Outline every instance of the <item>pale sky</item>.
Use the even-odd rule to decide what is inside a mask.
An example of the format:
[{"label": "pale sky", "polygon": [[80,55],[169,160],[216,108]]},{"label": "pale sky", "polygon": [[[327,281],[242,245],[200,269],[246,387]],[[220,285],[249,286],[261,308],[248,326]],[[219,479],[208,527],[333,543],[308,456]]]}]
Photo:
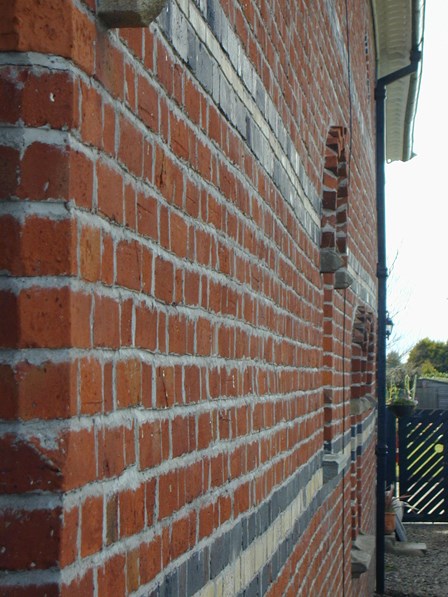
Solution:
[{"label": "pale sky", "polygon": [[387,260],[390,273],[388,284],[388,309],[395,325],[393,334],[386,349],[405,353],[419,340],[425,337],[446,342],[448,338],[448,269],[447,264],[448,228],[448,130],[447,124],[448,101],[447,61],[448,53],[448,37],[446,30],[448,19],[448,0],[426,0],[426,20],[422,80],[415,127],[414,152],[418,155],[407,163],[394,162],[386,167],[387,236]]}]

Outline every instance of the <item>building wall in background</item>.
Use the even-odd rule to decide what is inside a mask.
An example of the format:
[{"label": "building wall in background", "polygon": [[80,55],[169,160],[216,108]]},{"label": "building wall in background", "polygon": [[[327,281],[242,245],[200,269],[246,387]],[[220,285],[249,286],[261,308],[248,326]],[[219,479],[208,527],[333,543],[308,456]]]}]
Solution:
[{"label": "building wall in background", "polygon": [[[367,595],[368,574],[352,580],[350,553],[358,532],[374,532],[374,410],[362,400],[373,393],[373,359],[376,282],[373,80],[375,61],[370,2],[293,1],[169,0],[158,19],[147,28],[107,30],[97,17],[94,0],[19,0],[0,7],[0,241],[1,509],[1,587],[4,595],[115,595]],[[320,252],[326,248],[338,253],[343,267],[336,273],[321,273]]]}]

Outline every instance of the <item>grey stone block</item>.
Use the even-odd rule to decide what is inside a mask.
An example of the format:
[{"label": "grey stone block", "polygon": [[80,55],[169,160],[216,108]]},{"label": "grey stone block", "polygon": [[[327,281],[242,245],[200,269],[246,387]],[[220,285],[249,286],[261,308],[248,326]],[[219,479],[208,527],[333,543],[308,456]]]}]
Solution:
[{"label": "grey stone block", "polygon": [[186,563],[186,573],[187,595],[190,596],[200,590],[208,580],[208,550],[204,550],[199,552],[194,553]]},{"label": "grey stone block", "polygon": [[192,71],[195,73],[197,69],[197,62],[199,50],[199,41],[195,33],[192,28],[188,25],[187,33],[188,51],[187,62]]},{"label": "grey stone block", "polygon": [[203,86],[207,92],[211,95],[213,91],[213,62],[205,47],[201,43],[199,46],[199,51],[197,59],[197,66],[196,75],[199,81]]},{"label": "grey stone block", "polygon": [[324,248],[320,250],[320,273],[334,273],[343,266],[343,260],[339,252],[335,249],[328,248]]},{"label": "grey stone block", "polygon": [[242,523],[240,520],[232,530],[231,533],[230,544],[231,542],[231,554],[230,559],[232,560],[236,559],[242,550],[242,545],[243,541],[242,536]]},{"label": "grey stone block", "polygon": [[157,17],[165,6],[166,0],[98,0],[97,12],[98,16],[106,27],[112,28],[133,27],[146,27]]},{"label": "grey stone block", "polygon": [[342,268],[335,273],[335,281],[334,285],[335,289],[345,289],[352,285],[354,279],[350,275],[345,268]]},{"label": "grey stone block", "polygon": [[250,583],[244,591],[243,593],[245,597],[258,597],[260,594],[260,587],[259,578],[257,575]]},{"label": "grey stone block", "polygon": [[229,534],[227,533],[221,536],[216,539],[210,549],[210,578],[215,578],[227,565],[229,561],[229,545],[230,547]]}]

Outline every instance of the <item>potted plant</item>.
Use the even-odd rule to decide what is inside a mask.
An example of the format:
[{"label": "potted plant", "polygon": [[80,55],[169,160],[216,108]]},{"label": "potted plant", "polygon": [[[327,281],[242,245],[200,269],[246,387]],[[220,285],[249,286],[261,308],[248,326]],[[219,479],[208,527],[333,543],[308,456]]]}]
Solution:
[{"label": "potted plant", "polygon": [[417,406],[416,392],[417,376],[415,376],[412,384],[409,375],[406,375],[404,379],[404,387],[399,387],[392,383],[389,388],[387,400],[387,406],[397,417],[410,416]]},{"label": "potted plant", "polygon": [[393,483],[385,493],[385,519],[384,530],[385,534],[389,535],[395,533],[396,521],[396,516],[400,508],[400,503],[399,498],[394,496],[394,487]]}]

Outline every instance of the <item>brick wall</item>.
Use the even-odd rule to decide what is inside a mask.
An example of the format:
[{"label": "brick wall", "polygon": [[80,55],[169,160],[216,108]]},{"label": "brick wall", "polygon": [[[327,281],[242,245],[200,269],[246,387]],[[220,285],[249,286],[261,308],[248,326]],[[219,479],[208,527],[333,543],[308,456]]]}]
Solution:
[{"label": "brick wall", "polygon": [[[354,325],[360,310],[374,320],[376,297],[375,271],[373,82],[374,46],[369,2],[299,2],[171,0],[149,28],[107,30],[97,16],[94,0],[19,0],[0,7],[0,326],[1,542],[2,595],[257,595],[335,595],[366,594],[367,580],[351,581],[350,548],[359,531],[373,533],[374,473],[374,413],[370,407],[351,416],[351,385],[357,388]],[[342,257],[344,271],[354,280],[349,288],[337,287],[336,274],[320,272],[320,250],[328,242]],[[371,380],[353,393],[354,400],[374,391]],[[334,193],[334,209],[324,202]],[[337,150],[330,139],[337,131]]]}]

